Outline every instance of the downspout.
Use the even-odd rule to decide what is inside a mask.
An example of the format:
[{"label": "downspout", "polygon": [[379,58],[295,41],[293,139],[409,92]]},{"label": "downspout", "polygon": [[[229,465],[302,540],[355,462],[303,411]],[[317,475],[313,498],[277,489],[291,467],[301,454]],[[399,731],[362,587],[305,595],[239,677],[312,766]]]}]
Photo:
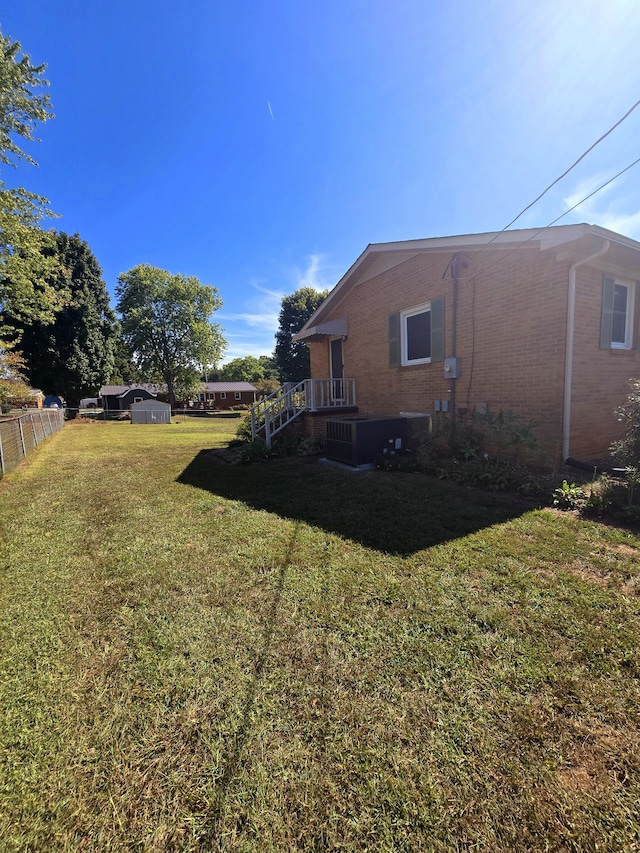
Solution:
[{"label": "downspout", "polygon": [[610,247],[610,240],[604,238],[602,247],[595,253],[574,263],[569,269],[569,279],[567,313],[564,392],[563,409],[562,456],[564,462],[569,456],[569,451],[571,416],[572,376],[574,340],[576,281],[576,272],[577,268],[594,260],[607,253]]},{"label": "downspout", "polygon": [[[458,303],[459,281],[459,255],[455,254],[452,258],[450,264],[453,284],[452,291],[452,329],[451,342],[452,356],[455,357],[457,353],[457,323]],[[450,378],[450,413],[452,429],[455,435],[456,425],[456,378]]]}]

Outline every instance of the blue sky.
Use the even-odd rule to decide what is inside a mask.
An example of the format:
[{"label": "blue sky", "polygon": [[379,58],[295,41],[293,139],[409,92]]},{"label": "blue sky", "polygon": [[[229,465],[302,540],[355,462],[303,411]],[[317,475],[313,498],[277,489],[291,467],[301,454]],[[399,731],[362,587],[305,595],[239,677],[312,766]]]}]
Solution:
[{"label": "blue sky", "polygon": [[[640,4],[635,0],[441,0],[232,0],[93,2],[82,0],[8,0],[0,14],[2,32],[21,42],[34,62],[46,62],[55,119],[41,128],[41,142],[28,148],[40,165],[1,171],[5,181],[45,195],[61,217],[54,226],[85,238],[100,263],[112,294],[119,274],[141,262],[193,276],[218,288],[225,305],[214,317],[223,327],[230,346],[225,359],[272,352],[280,299],[301,286],[332,287],[369,243],[501,229],[640,98]],[[640,108],[513,227],[543,226],[639,156]],[[640,164],[562,222],[590,221],[640,240]]]}]

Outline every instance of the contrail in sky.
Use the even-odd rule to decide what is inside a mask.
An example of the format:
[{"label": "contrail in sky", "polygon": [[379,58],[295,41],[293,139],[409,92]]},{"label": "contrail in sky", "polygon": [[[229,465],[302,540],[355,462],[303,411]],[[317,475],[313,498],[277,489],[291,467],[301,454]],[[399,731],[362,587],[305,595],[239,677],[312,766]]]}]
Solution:
[{"label": "contrail in sky", "polygon": [[269,100],[267,100],[267,103],[270,115],[271,115],[272,120],[274,120],[274,117],[271,105]]}]

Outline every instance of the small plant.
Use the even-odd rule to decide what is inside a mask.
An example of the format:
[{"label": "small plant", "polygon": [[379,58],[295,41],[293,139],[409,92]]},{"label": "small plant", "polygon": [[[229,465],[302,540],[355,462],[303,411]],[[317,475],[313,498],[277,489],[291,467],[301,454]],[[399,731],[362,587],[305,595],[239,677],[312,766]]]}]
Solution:
[{"label": "small plant", "polygon": [[463,485],[473,486],[493,492],[499,492],[518,489],[519,484],[518,469],[508,462],[484,455],[465,461],[457,461],[449,468],[449,476],[453,481]]},{"label": "small plant", "polygon": [[238,454],[238,459],[241,463],[266,462],[275,455],[273,451],[266,446],[262,441],[256,440],[244,444]]},{"label": "small plant", "polygon": [[323,442],[317,437],[304,435],[299,437],[297,443],[295,451],[296,455],[301,456],[310,456],[315,455],[321,452],[323,448]]},{"label": "small plant", "polygon": [[612,504],[615,491],[620,488],[613,479],[606,475],[599,475],[595,474],[589,486],[589,490],[583,506],[583,512],[589,514],[600,514],[609,510]]},{"label": "small plant", "polygon": [[492,440],[499,457],[512,456],[518,465],[526,459],[540,455],[540,447],[535,430],[538,424],[534,419],[524,420],[509,410],[500,409],[496,413],[487,408],[484,412],[475,412],[474,419]]},{"label": "small plant", "polygon": [[417,455],[409,450],[402,450],[391,453],[385,451],[374,456],[374,465],[378,470],[393,471],[404,471],[404,472],[421,470]]},{"label": "small plant", "polygon": [[237,427],[236,434],[239,439],[243,441],[252,441],[252,435],[251,416],[244,416],[241,420]]},{"label": "small plant", "polygon": [[562,485],[554,490],[553,495],[553,505],[561,509],[574,510],[580,509],[584,507],[586,498],[585,492],[583,488],[574,483],[569,484],[567,480],[563,480]]},{"label": "small plant", "polygon": [[623,437],[611,445],[609,449],[615,459],[622,463],[627,484],[627,496],[629,508],[633,503],[634,493],[636,484],[640,481],[640,379],[630,379],[631,390],[625,403],[614,412],[620,422],[624,424]]}]

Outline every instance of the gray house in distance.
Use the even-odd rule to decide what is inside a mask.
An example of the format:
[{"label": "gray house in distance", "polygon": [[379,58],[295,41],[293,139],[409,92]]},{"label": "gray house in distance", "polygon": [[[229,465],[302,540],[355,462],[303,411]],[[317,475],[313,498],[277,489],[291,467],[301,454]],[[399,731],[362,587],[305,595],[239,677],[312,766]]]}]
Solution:
[{"label": "gray house in distance", "polygon": [[142,384],[124,385],[117,385],[103,386],[100,390],[100,397],[102,401],[102,405],[105,412],[109,412],[128,411],[131,404],[147,400],[156,399],[159,394],[166,394],[166,386],[156,383],[140,383]]}]

